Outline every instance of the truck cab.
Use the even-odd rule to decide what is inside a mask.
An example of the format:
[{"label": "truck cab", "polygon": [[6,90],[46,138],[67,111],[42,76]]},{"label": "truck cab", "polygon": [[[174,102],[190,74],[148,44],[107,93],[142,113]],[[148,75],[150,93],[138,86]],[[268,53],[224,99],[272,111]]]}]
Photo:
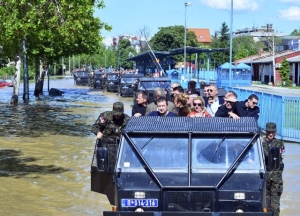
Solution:
[{"label": "truck cab", "polygon": [[114,167],[114,172],[108,173],[108,168],[110,164],[107,149],[96,147],[92,165],[91,179],[92,183],[92,190],[106,195],[113,206],[114,211],[104,211],[103,216],[120,215],[224,215],[272,215],[271,211],[266,213],[265,190],[266,169],[259,129],[257,122],[254,118],[247,117],[236,120],[229,118],[200,118],[178,117],[146,117],[132,117],[124,130],[119,144],[119,148]]}]

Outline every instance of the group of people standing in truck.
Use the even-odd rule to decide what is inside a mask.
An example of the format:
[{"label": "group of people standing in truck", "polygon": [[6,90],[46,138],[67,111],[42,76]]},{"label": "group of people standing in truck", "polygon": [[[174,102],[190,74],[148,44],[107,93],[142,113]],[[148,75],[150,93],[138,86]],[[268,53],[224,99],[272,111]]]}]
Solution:
[{"label": "group of people standing in truck", "polygon": [[[150,115],[165,116],[173,116],[172,112],[177,116],[202,117],[230,117],[234,119],[237,119],[241,117],[253,117],[257,119],[259,118],[260,110],[258,106],[258,98],[255,94],[251,94],[246,100],[240,101],[237,100],[237,94],[232,91],[227,92],[224,97],[218,97],[218,88],[214,85],[209,85],[204,87],[202,96],[200,93],[195,87],[194,81],[189,81],[191,82],[187,91],[186,92],[180,84],[176,82],[171,84],[171,95],[168,97],[165,90],[161,88],[156,88],[153,93],[155,101],[149,104],[148,103],[148,96],[146,91],[142,91],[138,92],[137,102],[133,107],[132,112],[132,116],[142,116],[149,115],[151,110],[151,112],[155,111],[157,112]],[[160,109],[161,106],[165,107],[164,109]]]},{"label": "group of people standing in truck", "polygon": [[[203,86],[203,95],[200,96],[200,92],[195,87],[194,82],[186,92],[179,83],[171,83],[171,95],[168,97],[165,90],[159,87],[154,90],[154,102],[148,104],[148,92],[144,90],[139,91],[137,97],[136,102],[132,108],[132,117],[147,116],[177,116],[200,117],[227,117],[235,119],[242,117],[253,117],[258,120],[260,114],[260,110],[258,106],[259,99],[255,94],[251,94],[248,98],[242,101],[237,101],[237,94],[232,91],[228,91],[224,97],[218,97],[218,88],[214,85]],[[285,148],[283,141],[275,138],[277,129],[276,124],[272,122],[268,122],[265,129],[266,135],[261,138],[264,148],[265,164],[268,165],[270,158],[268,157],[270,148],[279,147],[281,160],[280,168],[276,170],[272,170],[267,166],[266,188],[267,190],[266,199],[268,210],[274,213],[275,216],[278,216],[280,212],[280,199],[283,189],[282,173],[284,168],[283,159]],[[96,135],[98,139],[103,141],[101,145],[106,146],[114,145],[111,157],[115,158],[118,146],[117,141],[123,129],[126,125],[130,118],[128,115],[124,114],[124,106],[122,102],[117,102],[113,104],[113,111],[102,112],[92,127],[92,132]]]}]

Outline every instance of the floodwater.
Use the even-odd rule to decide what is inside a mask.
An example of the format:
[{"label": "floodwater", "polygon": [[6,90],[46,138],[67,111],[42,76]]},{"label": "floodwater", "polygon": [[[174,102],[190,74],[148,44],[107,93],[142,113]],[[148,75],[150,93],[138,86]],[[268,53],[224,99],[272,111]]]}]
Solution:
[{"label": "floodwater", "polygon": [[[50,80],[50,86],[65,91],[64,96],[52,98],[48,96],[47,90],[48,86],[45,80],[44,91],[45,95],[38,99],[33,96],[34,85],[30,83],[30,100],[28,105],[24,105],[22,99],[23,85],[21,88],[18,107],[9,104],[13,88],[0,88],[0,195],[0,215],[28,215],[32,216],[39,215],[102,215],[102,211],[112,209],[105,196],[90,191],[90,166],[94,147],[95,137],[90,131],[91,126],[101,112],[111,110],[113,102],[122,101],[125,105],[125,112],[130,115],[132,99],[118,96],[114,93],[109,93],[96,90],[91,90],[87,87],[81,86],[75,86],[72,79],[62,79],[58,80]],[[300,161],[298,160],[300,152],[300,144],[286,143],[284,182],[284,191],[281,201],[281,215],[299,215],[300,209],[298,202],[300,195]]]}]

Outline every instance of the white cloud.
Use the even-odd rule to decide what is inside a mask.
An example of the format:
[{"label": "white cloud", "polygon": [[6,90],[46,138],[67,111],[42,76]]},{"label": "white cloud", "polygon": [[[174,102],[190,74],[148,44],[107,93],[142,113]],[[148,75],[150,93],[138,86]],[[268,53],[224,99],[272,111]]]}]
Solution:
[{"label": "white cloud", "polygon": [[298,7],[291,7],[285,10],[279,10],[279,17],[283,19],[294,21],[300,21],[300,8]]},{"label": "white cloud", "polygon": [[[233,3],[233,9],[236,10],[247,10],[254,11],[258,10],[259,6],[257,2],[257,0],[234,0]],[[208,6],[212,8],[219,9],[223,9],[230,10],[231,8],[231,0],[200,0],[201,3]]]},{"label": "white cloud", "polygon": [[107,46],[111,46],[113,42],[113,37],[109,36],[108,36],[104,38],[103,43]]}]

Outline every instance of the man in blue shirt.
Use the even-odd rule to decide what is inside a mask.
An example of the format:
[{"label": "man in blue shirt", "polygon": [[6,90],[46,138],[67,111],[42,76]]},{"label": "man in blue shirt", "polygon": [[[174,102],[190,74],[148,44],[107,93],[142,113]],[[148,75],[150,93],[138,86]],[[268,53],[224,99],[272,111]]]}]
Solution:
[{"label": "man in blue shirt", "polygon": [[160,97],[156,100],[157,106],[157,111],[154,111],[150,112],[148,116],[176,116],[176,114],[170,111],[168,111],[168,102],[166,98],[167,97]]}]

